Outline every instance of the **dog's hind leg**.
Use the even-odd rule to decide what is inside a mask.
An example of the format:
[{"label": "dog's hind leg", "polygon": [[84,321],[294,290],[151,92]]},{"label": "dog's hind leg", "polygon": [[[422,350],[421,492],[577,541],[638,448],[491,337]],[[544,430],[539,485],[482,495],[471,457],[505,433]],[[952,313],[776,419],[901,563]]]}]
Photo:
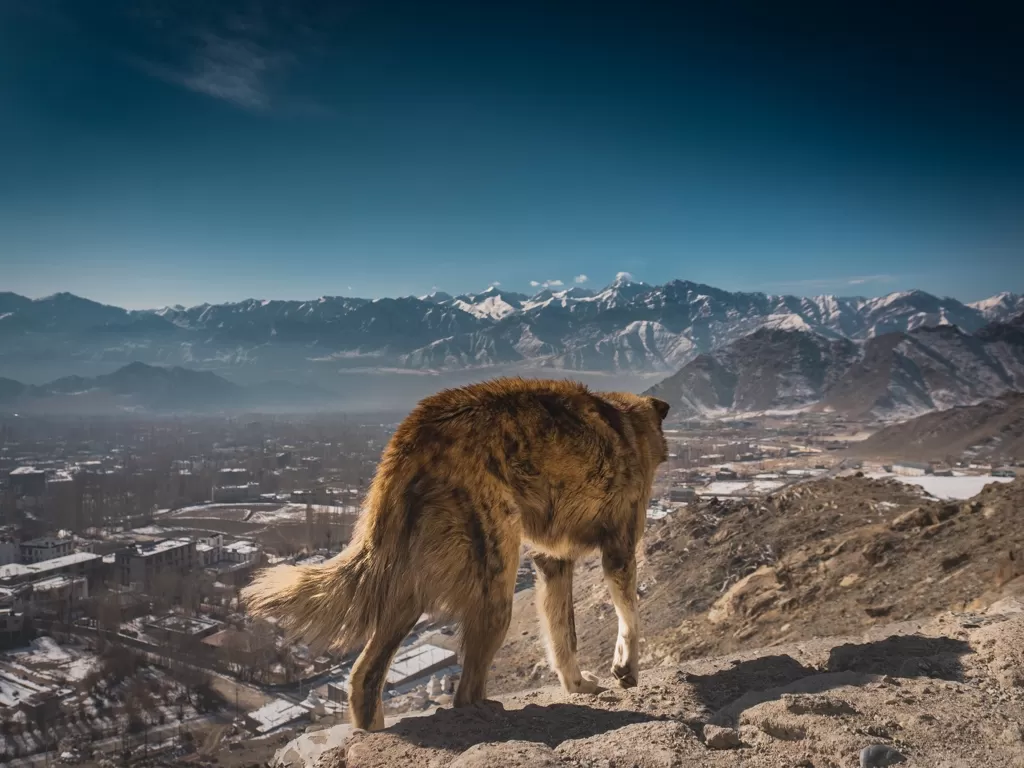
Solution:
[{"label": "dog's hind leg", "polygon": [[577,658],[577,640],[574,615],[572,587],[573,575],[573,561],[558,559],[536,552],[533,557],[538,580],[538,610],[546,637],[549,662],[556,672],[565,691],[569,693],[598,693],[605,689],[599,686],[594,675],[580,671]]},{"label": "dog's hind leg", "polygon": [[355,728],[374,731],[384,729],[382,693],[388,671],[397,650],[420,616],[420,612],[411,605],[401,611],[390,624],[378,626],[352,668],[349,684],[349,702],[351,722]]},{"label": "dog's hind leg", "polygon": [[618,619],[618,634],[611,671],[622,687],[627,688],[638,685],[639,637],[639,617],[637,591],[637,568],[635,550],[635,537],[629,535],[608,540],[602,544],[602,564],[605,578]]},{"label": "dog's hind leg", "polygon": [[453,703],[455,707],[478,705],[485,700],[488,674],[494,657],[503,642],[511,620],[512,608],[512,594],[493,594],[493,599],[478,605],[474,616],[464,618],[462,622],[462,672]]}]

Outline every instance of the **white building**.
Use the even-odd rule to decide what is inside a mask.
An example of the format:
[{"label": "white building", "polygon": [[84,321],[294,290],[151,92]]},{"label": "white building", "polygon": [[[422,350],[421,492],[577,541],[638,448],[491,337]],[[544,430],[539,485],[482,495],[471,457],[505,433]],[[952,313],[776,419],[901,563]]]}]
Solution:
[{"label": "white building", "polygon": [[196,543],[188,539],[166,539],[158,541],[137,544],[123,551],[116,553],[116,563],[120,570],[121,584],[146,589],[151,587],[155,578],[168,573],[184,576],[197,565],[197,556]]},{"label": "white building", "polygon": [[892,469],[894,474],[905,476],[923,476],[931,473],[931,469],[930,464],[914,462],[899,462],[893,464]]},{"label": "white building", "polygon": [[102,559],[98,554],[83,552],[74,552],[68,555],[30,564],[11,564],[0,566],[0,582],[13,583],[33,582],[51,577],[63,575],[74,576],[87,576],[96,569],[102,566]]},{"label": "white building", "polygon": [[241,540],[221,547],[221,556],[222,560],[233,563],[247,563],[254,562],[258,557],[260,551],[258,546],[251,541]]},{"label": "white building", "polygon": [[21,542],[20,546],[21,562],[27,564],[42,562],[72,554],[74,550],[74,541],[70,538],[42,537]]}]

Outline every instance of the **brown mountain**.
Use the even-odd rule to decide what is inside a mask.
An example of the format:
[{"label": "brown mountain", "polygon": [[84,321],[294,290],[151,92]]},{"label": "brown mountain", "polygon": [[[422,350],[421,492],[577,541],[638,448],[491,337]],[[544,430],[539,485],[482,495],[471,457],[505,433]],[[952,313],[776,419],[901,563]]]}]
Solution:
[{"label": "brown mountain", "polygon": [[982,459],[1007,460],[1011,457],[1024,457],[1024,393],[1011,393],[999,398],[984,401],[978,404],[929,413],[906,422],[885,428],[863,442],[852,447],[851,451],[858,455],[920,460],[937,460],[949,455],[959,456],[966,451]]}]

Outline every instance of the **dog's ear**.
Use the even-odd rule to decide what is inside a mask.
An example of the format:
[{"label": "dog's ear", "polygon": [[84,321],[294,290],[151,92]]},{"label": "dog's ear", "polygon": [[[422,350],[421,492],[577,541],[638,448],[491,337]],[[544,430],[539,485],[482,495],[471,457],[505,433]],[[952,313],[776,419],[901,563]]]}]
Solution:
[{"label": "dog's ear", "polygon": [[653,397],[649,397],[652,406],[658,415],[661,421],[664,421],[670,410],[670,405],[666,401]]}]

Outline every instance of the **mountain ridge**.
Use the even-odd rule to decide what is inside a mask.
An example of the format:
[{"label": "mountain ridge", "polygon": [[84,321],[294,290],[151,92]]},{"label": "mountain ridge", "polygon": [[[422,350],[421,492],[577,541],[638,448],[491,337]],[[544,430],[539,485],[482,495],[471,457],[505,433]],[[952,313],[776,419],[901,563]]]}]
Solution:
[{"label": "mountain ridge", "polygon": [[180,367],[152,366],[136,361],[107,374],[94,377],[66,376],[41,385],[25,384],[13,379],[0,378],[0,407],[32,408],[37,406],[48,410],[92,412],[114,410],[134,410],[140,408],[155,411],[207,411],[212,409],[235,410],[241,408],[265,407],[283,404],[294,406],[295,397],[302,395],[306,405],[324,404],[332,400],[332,394],[316,387],[288,382],[270,381],[248,386],[233,383],[211,372]]},{"label": "mountain ridge", "polygon": [[876,298],[825,296],[808,297],[727,291],[684,279],[653,286],[622,275],[602,290],[544,288],[531,297],[494,286],[479,293],[454,296],[438,291],[426,296],[371,299],[327,295],[311,301],[258,299],[184,307],[179,305],[147,310],[127,310],[65,293],[34,300],[11,293],[0,294],[0,359],[8,375],[42,381],[58,375],[86,375],[133,361],[222,371],[245,370],[253,377],[280,377],[283,371],[305,373],[327,364],[339,369],[407,369],[413,371],[453,371],[511,365],[570,371],[671,373],[701,354],[711,352],[763,327],[802,328],[829,338],[863,341],[892,332],[906,332],[929,325],[957,325],[969,333],[1024,312],[1024,295],[1005,293],[970,304],[917,291],[903,291]]},{"label": "mountain ridge", "polygon": [[833,412],[852,418],[911,418],[927,412],[963,406],[1024,389],[1024,330],[1016,320],[1006,323],[990,323],[971,334],[954,325],[922,326],[909,331],[889,332],[858,343],[845,338],[831,339],[804,328],[762,328],[715,351],[700,355],[671,376],[646,391],[671,403],[676,418],[715,417],[747,413],[802,410]]}]

